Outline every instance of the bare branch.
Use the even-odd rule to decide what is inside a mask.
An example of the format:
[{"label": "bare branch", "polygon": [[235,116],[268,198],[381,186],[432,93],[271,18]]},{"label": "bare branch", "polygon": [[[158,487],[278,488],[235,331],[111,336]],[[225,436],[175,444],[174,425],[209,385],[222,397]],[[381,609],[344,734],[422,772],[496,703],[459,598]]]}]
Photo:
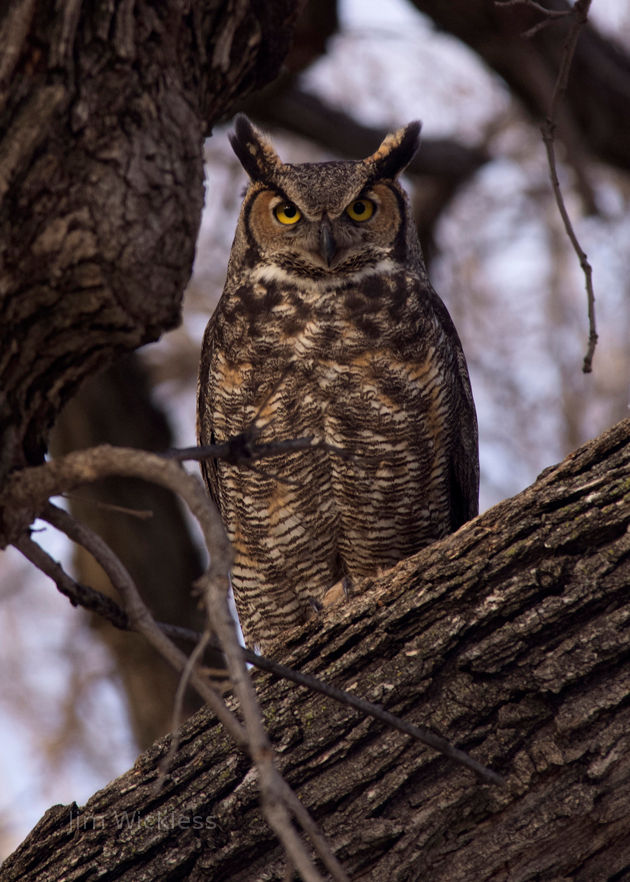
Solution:
[{"label": "bare branch", "polygon": [[232,464],[249,465],[261,459],[299,451],[324,449],[344,459],[354,458],[354,455],[341,448],[316,439],[314,436],[260,443],[255,443],[255,433],[251,430],[247,430],[225,442],[209,445],[181,448],[173,448],[165,452],[163,456],[176,461],[200,461],[212,458],[220,458]]},{"label": "bare branch", "polygon": [[[42,517],[88,551],[102,567],[123,599],[125,610],[133,629],[142,634],[148,641],[176,670],[183,671],[187,667],[188,658],[160,629],[142,599],[134,583],[124,565],[104,541],[88,527],[77,522],[71,515],[51,504],[47,504],[42,513]],[[238,744],[242,746],[246,744],[246,736],[240,724],[227,708],[221,696],[200,675],[192,674],[191,681],[201,696],[208,704]]]},{"label": "bare branch", "polygon": [[179,731],[182,721],[182,713],[185,693],[190,683],[192,675],[203,654],[211,638],[211,633],[207,626],[191,653],[181,674],[174,699],[173,706],[171,729],[172,735],[170,746],[166,755],[159,763],[159,773],[154,786],[154,793],[159,793],[178,749],[180,741]]},{"label": "bare branch", "polygon": [[64,498],[71,502],[79,502],[85,505],[89,505],[101,510],[114,513],[119,513],[140,520],[149,520],[154,517],[154,512],[150,509],[143,509],[133,508],[112,503],[75,493],[70,494],[64,494]]},{"label": "bare branch", "polygon": [[78,583],[67,574],[61,566],[39,545],[25,533],[13,545],[32,563],[55,582],[60,593],[67,597],[73,606],[81,606],[90,611],[97,613],[117,628],[124,630],[130,630],[130,623],[127,615],[113,600],[100,592]]},{"label": "bare branch", "polygon": [[524,6],[535,10],[543,14],[544,18],[540,22],[523,32],[522,36],[528,38],[532,37],[541,30],[558,20],[573,14],[572,10],[552,10],[547,8],[534,0],[495,0],[495,6],[502,8],[507,8],[517,6]]},{"label": "bare branch", "polygon": [[311,676],[297,671],[245,649],[242,654],[246,660],[261,669],[269,671],[291,681],[327,696],[341,703],[354,708],[364,715],[371,716],[384,722],[389,726],[413,737],[473,771],[486,781],[495,784],[504,784],[504,778],[483,766],[464,752],[456,748],[448,741],[425,727],[419,727],[395,716],[381,707],[321,681]]},{"label": "bare branch", "polygon": [[571,10],[552,10],[533,0],[495,0],[496,7],[507,8],[517,6],[525,6],[537,10],[550,19],[565,17],[572,14]]},{"label": "bare branch", "polygon": [[560,68],[555,84],[547,117],[541,129],[547,155],[552,186],[556,201],[565,229],[580,263],[585,279],[589,328],[588,344],[582,367],[583,373],[590,373],[592,369],[592,361],[598,338],[596,327],[595,298],[592,280],[592,268],[578,240],[567,211],[558,179],[555,152],[555,141],[556,119],[559,103],[567,88],[569,73],[580,33],[587,21],[591,0],[576,0],[573,9],[574,21],[566,40]]},{"label": "bare branch", "polygon": [[[307,882],[323,882],[302,840],[293,828],[290,811],[284,797],[286,787],[274,763],[274,755],[263,725],[254,690],[241,655],[236,629],[227,604],[228,575],[231,564],[231,549],[217,510],[197,479],[183,470],[179,464],[147,452],[106,446],[79,451],[37,467],[12,475],[7,483],[5,499],[11,500],[10,511],[18,510],[19,514],[8,526],[9,533],[21,526],[23,531],[36,514],[42,513],[45,519],[88,550],[101,565],[123,598],[125,610],[133,626],[178,670],[185,670],[187,658],[157,626],[123,564],[99,536],[47,501],[48,497],[70,491],[80,484],[113,474],[130,476],[155,482],[180,495],[200,525],[210,556],[210,567],[198,582],[203,588],[213,626],[219,636],[246,723],[246,732],[215,690],[195,671],[191,676],[191,682],[239,745],[247,749],[257,768],[263,809],[268,822],[281,841],[290,859]],[[323,838],[317,836],[312,845],[337,882],[348,882],[348,878]]]},{"label": "bare branch", "polygon": [[[324,695],[342,704],[355,709],[365,716],[370,716],[403,733],[409,735],[473,771],[483,780],[489,783],[502,784],[503,778],[480,764],[464,752],[456,748],[447,740],[425,727],[418,727],[398,717],[381,707],[351,693],[328,684],[310,675],[302,673],[239,645],[239,651],[244,661],[262,670]],[[111,599],[90,588],[79,585],[36,543],[25,534],[15,546],[40,569],[55,581],[59,589],[75,605],[81,605],[101,615],[118,628],[124,630],[137,630],[127,614]],[[189,642],[198,646],[205,636],[190,629],[167,623],[155,622],[156,626],[168,637]],[[214,648],[222,651],[222,643],[211,634],[207,642]]]},{"label": "bare branch", "polygon": [[[559,105],[567,90],[570,69],[572,64],[581,30],[587,23],[591,0],[577,0],[571,10],[550,10],[534,0],[495,0],[495,6],[499,7],[526,6],[544,14],[545,19],[525,32],[524,36],[531,37],[543,27],[554,21],[569,15],[573,16],[573,22],[566,39],[546,118],[541,130],[546,151],[553,192],[566,233],[577,256],[584,275],[587,295],[587,310],[589,330],[587,350],[583,362],[582,370],[585,374],[592,372],[592,362],[598,338],[596,327],[595,298],[592,277],[592,268],[584,251],[579,242],[568,213],[558,178],[555,150],[555,138]],[[583,190],[584,180],[579,180]],[[581,179],[578,167],[574,166]]]}]

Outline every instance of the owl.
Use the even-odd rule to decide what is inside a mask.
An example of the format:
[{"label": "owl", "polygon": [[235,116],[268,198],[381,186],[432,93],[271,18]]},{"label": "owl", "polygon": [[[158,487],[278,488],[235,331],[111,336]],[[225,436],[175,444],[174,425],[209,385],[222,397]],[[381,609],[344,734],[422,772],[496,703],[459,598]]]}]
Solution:
[{"label": "owl", "polygon": [[342,584],[347,595],[366,576],[374,575],[455,530],[478,512],[478,448],[476,415],[463,351],[451,318],[428,279],[408,202],[398,178],[418,149],[420,124],[415,121],[386,137],[376,152],[364,160],[298,164],[283,163],[270,143],[244,115],[238,115],[230,141],[249,178],[231,251],[225,288],[204,336],[198,387],[198,434],[201,445],[223,442],[245,431],[255,431],[258,443],[311,437],[313,446],[258,461],[255,466],[208,460],[202,467],[209,490],[219,509],[234,550],[232,584],[245,641],[269,651],[285,631],[315,615]]}]

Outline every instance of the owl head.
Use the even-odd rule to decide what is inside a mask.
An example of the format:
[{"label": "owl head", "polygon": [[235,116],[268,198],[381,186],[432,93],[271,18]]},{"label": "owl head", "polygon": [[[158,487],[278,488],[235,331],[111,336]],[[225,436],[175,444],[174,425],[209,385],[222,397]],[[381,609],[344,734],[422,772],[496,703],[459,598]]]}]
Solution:
[{"label": "owl head", "polygon": [[230,137],[231,144],[250,179],[241,213],[237,238],[262,277],[281,274],[321,280],[341,280],[391,260],[401,265],[418,252],[417,237],[405,194],[397,180],[419,147],[420,122],[412,122],[386,137],[376,152],[362,160],[296,164],[283,163],[271,144],[242,113],[236,118],[235,131]]}]

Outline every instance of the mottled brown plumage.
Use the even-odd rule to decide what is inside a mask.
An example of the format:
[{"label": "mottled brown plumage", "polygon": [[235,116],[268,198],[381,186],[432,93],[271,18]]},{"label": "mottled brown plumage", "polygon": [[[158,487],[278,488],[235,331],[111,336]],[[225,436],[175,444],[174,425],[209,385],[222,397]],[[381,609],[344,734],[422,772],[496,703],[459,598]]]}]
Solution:
[{"label": "mottled brown plumage", "polygon": [[204,337],[199,381],[198,430],[201,444],[223,441],[257,423],[261,442],[312,436],[351,453],[348,459],[322,448],[286,454],[259,463],[260,471],[219,461],[205,462],[204,476],[221,513],[236,554],[231,580],[246,641],[266,647],[286,630],[312,615],[328,590],[343,577],[349,582],[371,575],[454,530],[478,512],[478,464],[476,419],[464,356],[453,323],[427,277],[408,204],[397,178],[417,150],[420,124],[413,123],[386,138],[378,150],[365,160],[293,165],[283,164],[267,141],[244,116],[238,116],[232,144],[250,178],[232,248],[225,289]]}]

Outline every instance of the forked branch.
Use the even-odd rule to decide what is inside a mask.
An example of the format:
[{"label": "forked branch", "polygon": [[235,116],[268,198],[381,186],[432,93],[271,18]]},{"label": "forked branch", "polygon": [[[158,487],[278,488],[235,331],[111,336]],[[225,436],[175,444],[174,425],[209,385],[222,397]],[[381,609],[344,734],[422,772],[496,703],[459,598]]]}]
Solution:
[{"label": "forked branch", "polygon": [[[196,672],[191,672],[191,682],[240,746],[248,750],[257,770],[263,811],[268,822],[282,843],[290,860],[307,882],[324,882],[304,841],[297,833],[291,819],[304,826],[287,800],[287,787],[277,769],[245,663],[240,652],[236,628],[227,606],[228,575],[231,562],[231,550],[219,514],[198,480],[185,472],[178,463],[148,452],[105,446],[69,454],[65,457],[12,475],[3,494],[7,504],[3,510],[12,513],[2,532],[21,550],[33,557],[33,544],[28,535],[28,525],[40,514],[89,551],[97,559],[121,595],[129,621],[177,670],[184,671],[188,658],[157,626],[123,564],[100,537],[48,502],[49,497],[70,492],[81,484],[112,475],[140,478],[163,486],[182,497],[201,528],[210,556],[210,565],[200,581],[207,599],[213,628],[219,635],[231,678],[245,719],[244,729],[217,692]],[[310,836],[313,849],[336,882],[348,882],[348,878],[322,835]],[[318,829],[311,820],[310,831]]]},{"label": "forked branch", "polygon": [[591,0],[576,0],[573,10],[574,19],[565,43],[560,67],[553,91],[548,113],[542,128],[542,135],[546,150],[552,186],[557,205],[567,234],[584,273],[587,296],[587,307],[589,330],[587,349],[583,362],[582,372],[589,374],[592,370],[592,362],[598,338],[596,327],[595,298],[592,277],[592,268],[575,232],[566,207],[557,174],[555,147],[555,135],[557,114],[560,101],[566,92],[570,70],[580,33],[587,21]]},{"label": "forked branch", "polygon": [[[53,579],[70,601],[102,614],[118,628],[140,631],[157,651],[187,678],[215,713],[238,745],[249,752],[257,769],[264,813],[270,825],[284,846],[289,860],[307,882],[321,880],[306,846],[293,825],[295,821],[334,880],[348,879],[319,829],[279,773],[246,664],[250,663],[331,697],[408,734],[470,768],[489,783],[502,783],[501,778],[427,728],[414,726],[357,697],[256,655],[240,646],[235,625],[227,604],[231,550],[218,512],[197,478],[185,472],[176,459],[221,456],[250,465],[261,457],[284,453],[289,443],[292,450],[316,447],[311,437],[282,443],[281,451],[272,444],[259,451],[242,437],[234,447],[224,445],[199,451],[193,448],[163,456],[142,451],[104,446],[69,454],[61,459],[13,474],[5,490],[6,510],[13,514],[3,526],[3,534],[31,561]],[[199,673],[186,654],[173,643],[171,637],[191,638],[191,634],[172,626],[158,624],[151,615],[124,565],[99,536],[48,501],[50,497],[73,491],[78,485],[111,475],[128,476],[158,483],[182,497],[201,528],[210,557],[210,566],[197,583],[204,596],[211,627],[218,637],[245,723],[241,725],[215,689]],[[29,535],[29,524],[39,515],[87,550],[99,562],[122,598],[122,607],[93,589],[78,585]],[[195,642],[208,639],[206,635],[192,635]]]},{"label": "forked branch", "polygon": [[584,275],[587,298],[587,310],[589,330],[587,348],[582,367],[583,373],[590,373],[598,336],[596,326],[595,297],[592,276],[592,268],[576,234],[568,213],[558,178],[555,145],[555,137],[560,103],[567,90],[570,70],[581,31],[587,22],[591,0],[576,0],[572,9],[562,10],[551,10],[534,0],[494,0],[497,7],[525,6],[534,9],[545,16],[542,20],[524,33],[524,37],[532,37],[542,28],[569,15],[574,18],[565,41],[560,64],[545,120],[541,127],[542,136],[545,147],[554,197],[567,235],[577,256]]}]

